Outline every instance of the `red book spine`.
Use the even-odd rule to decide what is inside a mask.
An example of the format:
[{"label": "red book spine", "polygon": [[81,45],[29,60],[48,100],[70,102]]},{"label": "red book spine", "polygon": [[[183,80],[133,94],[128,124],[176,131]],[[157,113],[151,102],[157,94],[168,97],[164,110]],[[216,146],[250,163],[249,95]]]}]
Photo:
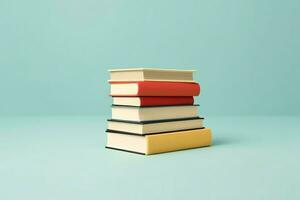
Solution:
[{"label": "red book spine", "polygon": [[196,83],[192,83],[174,82],[138,82],[139,88],[139,90],[137,96],[198,96],[200,93],[200,85]]},{"label": "red book spine", "polygon": [[193,105],[194,101],[193,97],[140,97],[141,105],[139,106],[155,106],[172,105]]},{"label": "red book spine", "polygon": [[197,83],[176,82],[169,82],[149,81],[140,81],[138,82],[110,82],[110,84],[123,84],[134,83],[138,84],[138,93],[134,95],[113,95],[116,96],[198,96],[200,93],[200,85]]}]

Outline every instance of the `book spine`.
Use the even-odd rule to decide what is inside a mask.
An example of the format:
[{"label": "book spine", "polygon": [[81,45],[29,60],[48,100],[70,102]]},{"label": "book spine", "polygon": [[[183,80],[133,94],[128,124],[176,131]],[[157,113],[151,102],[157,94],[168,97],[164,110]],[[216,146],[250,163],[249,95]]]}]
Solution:
[{"label": "book spine", "polygon": [[139,89],[138,92],[137,96],[198,96],[200,93],[200,85],[197,83],[182,83],[174,82],[176,83],[170,82],[138,82]]},{"label": "book spine", "polygon": [[194,101],[194,99],[191,95],[190,97],[140,97],[140,102],[141,102],[140,106],[155,106],[172,105],[193,105]]}]

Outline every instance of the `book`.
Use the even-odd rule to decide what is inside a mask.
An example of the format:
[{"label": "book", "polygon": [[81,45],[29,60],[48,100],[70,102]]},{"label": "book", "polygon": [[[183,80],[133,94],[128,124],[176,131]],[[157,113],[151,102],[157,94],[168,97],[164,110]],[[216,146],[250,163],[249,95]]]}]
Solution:
[{"label": "book", "polygon": [[147,107],[125,106],[116,105],[112,105],[112,119],[134,121],[147,121],[156,120],[169,119],[190,118],[196,117],[198,116],[197,111],[198,113],[198,105],[192,105],[170,106],[163,106]]},{"label": "book", "polygon": [[143,81],[139,82],[110,82],[111,86],[110,96],[115,96],[168,96],[198,96],[200,93],[200,86],[198,83],[194,83],[172,82],[160,82],[146,81]]},{"label": "book", "polygon": [[126,151],[135,153],[148,155],[167,152],[179,150],[195,148],[200,147],[210,146],[212,142],[211,130],[207,128],[202,129],[198,129],[185,131],[181,131],[171,132],[159,134],[146,135],[142,136],[140,135],[126,134],[122,134],[114,132],[107,132],[107,143],[106,147],[113,149]]},{"label": "book", "polygon": [[109,70],[110,74],[110,82],[113,81],[144,81],[163,81],[182,82],[193,82],[193,74],[194,70],[186,70],[164,69],[142,68],[132,68],[130,69],[117,69]]},{"label": "book", "polygon": [[139,106],[154,106],[173,105],[193,105],[194,101],[193,97],[191,96],[189,97],[113,97],[113,104],[116,105],[120,105]]},{"label": "book", "polygon": [[130,133],[144,135],[148,134],[161,133],[173,131],[186,130],[196,129],[203,128],[203,119],[205,118],[196,117],[195,118],[179,119],[163,120],[149,121],[139,122],[135,122],[124,120],[116,120],[112,119],[108,120],[108,127],[107,131],[113,131],[121,133]]}]

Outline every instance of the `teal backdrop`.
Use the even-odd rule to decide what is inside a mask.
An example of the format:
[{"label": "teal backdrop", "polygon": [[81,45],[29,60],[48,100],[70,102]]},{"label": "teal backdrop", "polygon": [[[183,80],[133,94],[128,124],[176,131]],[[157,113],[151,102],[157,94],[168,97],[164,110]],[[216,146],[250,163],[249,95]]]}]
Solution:
[{"label": "teal backdrop", "polygon": [[[300,144],[300,93],[300,0],[64,0],[0,0],[0,200],[29,200],[152,200],[156,199],[173,200],[181,199],[230,200],[300,200],[300,164],[299,160]],[[197,101],[200,105],[200,115],[205,117],[205,126],[212,129],[214,143],[211,147],[147,156],[106,149],[106,119],[110,117],[110,103],[108,79],[108,68],[153,67],[187,69],[196,69],[195,78],[202,85],[202,92]]]},{"label": "teal backdrop", "polygon": [[274,0],[194,0],[184,1],[106,0],[46,0],[42,1],[34,0],[23,1],[11,0],[0,0],[0,86],[1,96],[0,113],[5,115],[26,114],[109,114],[111,100],[108,96],[108,68],[133,67],[157,67],[198,70],[194,78],[202,84],[202,93],[199,101],[202,115],[296,115],[300,113],[299,99],[300,69],[299,54],[300,50],[299,1],[293,0],[284,1]]}]

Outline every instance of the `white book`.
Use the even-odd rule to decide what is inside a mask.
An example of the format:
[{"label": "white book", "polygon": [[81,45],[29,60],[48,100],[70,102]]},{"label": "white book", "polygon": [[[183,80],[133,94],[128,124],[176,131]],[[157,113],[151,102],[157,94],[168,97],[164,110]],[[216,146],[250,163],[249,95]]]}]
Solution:
[{"label": "white book", "polygon": [[189,130],[194,129],[203,128],[203,118],[196,117],[196,118],[181,119],[163,120],[152,121],[140,122],[135,122],[120,120],[108,120],[108,131],[117,131],[121,133],[131,133],[143,135],[156,133],[160,133],[172,131]]},{"label": "white book", "polygon": [[125,106],[121,106],[113,105],[112,108],[112,119],[124,120],[133,121],[145,121],[158,120],[171,119],[190,118],[197,117],[198,115],[198,105],[194,105],[172,106],[167,106],[145,107]]},{"label": "white book", "polygon": [[193,79],[193,74],[194,70],[184,70],[166,69],[144,68],[131,68],[129,69],[115,69],[109,70],[110,74],[110,82],[125,81],[161,81],[180,82],[194,82]]}]

